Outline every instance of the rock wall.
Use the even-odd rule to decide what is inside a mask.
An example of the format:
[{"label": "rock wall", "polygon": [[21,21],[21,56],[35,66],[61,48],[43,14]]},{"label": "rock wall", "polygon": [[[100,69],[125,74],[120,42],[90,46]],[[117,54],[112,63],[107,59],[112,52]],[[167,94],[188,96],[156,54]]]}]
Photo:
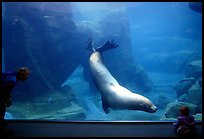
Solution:
[{"label": "rock wall", "polygon": [[[13,71],[22,66],[27,66],[32,70],[29,78],[23,85],[18,84],[15,89],[16,92],[25,92],[31,97],[35,97],[50,91],[60,91],[60,85],[72,74],[79,64],[83,64],[85,71],[87,68],[87,63],[89,55],[83,47],[88,38],[96,31],[86,26],[82,27],[79,26],[73,21],[71,7],[70,3],[54,2],[51,3],[47,2],[13,2],[9,3],[5,3],[5,11],[4,15],[5,19],[2,24],[3,33],[2,36],[5,59],[5,65],[6,71]],[[131,51],[131,46],[129,32],[129,27],[127,17],[123,12],[114,12],[106,16],[106,20],[102,18],[99,23],[100,29],[96,37],[99,44],[111,39],[114,39],[120,46],[111,52],[104,54],[105,61],[115,77],[121,82],[135,82],[136,85],[144,91],[150,91],[152,86],[148,76],[142,68],[135,64]],[[14,95],[19,98],[25,96],[21,93],[16,94],[21,94],[20,96]]]},{"label": "rock wall", "polygon": [[200,60],[194,60],[196,61],[191,61],[187,64],[188,66],[188,68],[186,70],[185,78],[181,79],[175,86],[174,88],[176,92],[177,96],[177,102],[169,102],[166,108],[166,117],[169,118],[176,118],[178,115],[178,111],[175,111],[182,105],[188,106],[192,112],[190,113],[193,114],[202,113],[202,61]]},{"label": "rock wall", "polygon": [[60,86],[63,82],[75,69],[80,63],[84,57],[81,45],[85,42],[87,36],[77,30],[75,24],[72,19],[71,7],[69,3],[52,2],[52,3],[43,2],[33,3],[29,2],[25,2],[21,3],[12,2],[10,3],[5,3],[5,7],[6,9],[5,14],[6,20],[4,20],[2,25],[3,31],[3,47],[5,51],[5,62],[6,70],[16,70],[22,66],[26,66],[31,69],[31,73],[29,79],[24,83],[24,87],[18,87],[18,85],[16,90],[20,91],[29,92],[30,96],[34,97],[52,90],[54,91],[60,89]]}]

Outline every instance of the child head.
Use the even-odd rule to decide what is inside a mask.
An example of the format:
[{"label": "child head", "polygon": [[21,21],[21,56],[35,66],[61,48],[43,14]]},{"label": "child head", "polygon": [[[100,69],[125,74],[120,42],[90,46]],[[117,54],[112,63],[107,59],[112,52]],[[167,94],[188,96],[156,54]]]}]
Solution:
[{"label": "child head", "polygon": [[27,67],[24,67],[20,68],[17,72],[17,79],[21,81],[25,81],[28,77],[30,73],[30,71]]},{"label": "child head", "polygon": [[190,111],[189,109],[190,108],[186,106],[182,106],[179,108],[179,112],[181,116],[188,116]]}]

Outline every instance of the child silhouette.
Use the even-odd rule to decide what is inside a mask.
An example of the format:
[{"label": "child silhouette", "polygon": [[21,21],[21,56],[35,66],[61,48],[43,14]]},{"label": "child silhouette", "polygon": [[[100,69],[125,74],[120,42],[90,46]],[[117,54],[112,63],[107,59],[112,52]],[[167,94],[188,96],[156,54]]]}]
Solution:
[{"label": "child silhouette", "polygon": [[175,127],[175,132],[180,136],[196,136],[196,133],[195,120],[193,116],[189,114],[190,112],[190,111],[189,107],[185,106],[181,106],[179,109],[179,113],[180,115],[177,119],[176,123],[173,123],[174,129]]}]

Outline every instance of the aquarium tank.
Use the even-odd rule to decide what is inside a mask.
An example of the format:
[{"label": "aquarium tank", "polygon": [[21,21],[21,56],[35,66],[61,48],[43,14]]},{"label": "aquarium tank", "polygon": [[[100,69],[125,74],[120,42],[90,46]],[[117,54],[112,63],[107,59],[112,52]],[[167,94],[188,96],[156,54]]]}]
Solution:
[{"label": "aquarium tank", "polygon": [[25,120],[30,119],[80,121],[166,121],[175,120],[178,116],[178,108],[183,105],[188,106],[192,115],[198,120],[202,120],[202,2],[2,2],[2,72],[16,71],[21,67],[27,66],[31,72],[27,81],[17,83],[11,92],[12,105],[6,109],[5,119],[21,119]]}]

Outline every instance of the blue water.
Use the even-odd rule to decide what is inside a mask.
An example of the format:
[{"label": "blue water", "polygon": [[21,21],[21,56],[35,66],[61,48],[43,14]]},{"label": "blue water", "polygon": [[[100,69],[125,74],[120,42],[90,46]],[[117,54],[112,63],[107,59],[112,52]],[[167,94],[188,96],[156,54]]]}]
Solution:
[{"label": "blue water", "polygon": [[[199,54],[201,57],[202,43],[202,14],[197,13],[188,8],[188,3],[184,2],[149,2],[147,3],[137,3],[133,6],[127,9],[127,13],[129,18],[131,34],[132,39],[132,43],[133,51],[137,60],[142,60],[145,54],[150,52],[153,53],[171,53],[179,51],[186,50],[192,51],[196,50],[200,52]],[[142,62],[145,67],[146,63]]]},{"label": "blue water", "polygon": [[[2,5],[2,20],[4,27],[2,32],[3,36],[2,59],[2,71],[11,70],[15,70],[21,66],[28,66],[32,72],[30,78],[24,83],[19,83],[12,92],[13,101],[13,105],[7,109],[7,113],[5,118],[10,119],[22,118],[23,119],[42,118],[50,117],[54,119],[95,120],[112,120],[116,121],[125,120],[166,120],[164,113],[166,109],[160,109],[155,113],[147,113],[143,111],[119,110],[111,110],[111,114],[105,114],[102,107],[102,103],[100,94],[93,82],[91,76],[88,71],[89,68],[87,63],[90,55],[83,47],[90,36],[93,37],[95,47],[113,39],[120,46],[103,54],[104,63],[120,84],[132,91],[143,95],[156,104],[160,96],[166,97],[169,102],[177,102],[178,98],[174,88],[177,83],[186,76],[186,68],[189,62],[196,60],[202,60],[202,13],[191,10],[188,2],[104,2],[100,3],[96,2],[83,2],[55,3],[51,6],[50,3],[22,3],[23,6],[15,3],[11,3],[10,8],[13,6],[15,13],[9,8],[9,3],[4,2]],[[135,84],[134,80],[146,76],[153,83],[151,91],[145,91]],[[135,72],[131,65],[142,67],[143,74],[137,77],[131,72]],[[23,7],[29,9],[26,14]],[[143,78],[140,82],[148,83]],[[78,106],[76,109],[72,102]],[[47,108],[52,108],[49,112]],[[126,70],[126,66],[130,68]],[[21,117],[17,116],[24,115]]]}]

